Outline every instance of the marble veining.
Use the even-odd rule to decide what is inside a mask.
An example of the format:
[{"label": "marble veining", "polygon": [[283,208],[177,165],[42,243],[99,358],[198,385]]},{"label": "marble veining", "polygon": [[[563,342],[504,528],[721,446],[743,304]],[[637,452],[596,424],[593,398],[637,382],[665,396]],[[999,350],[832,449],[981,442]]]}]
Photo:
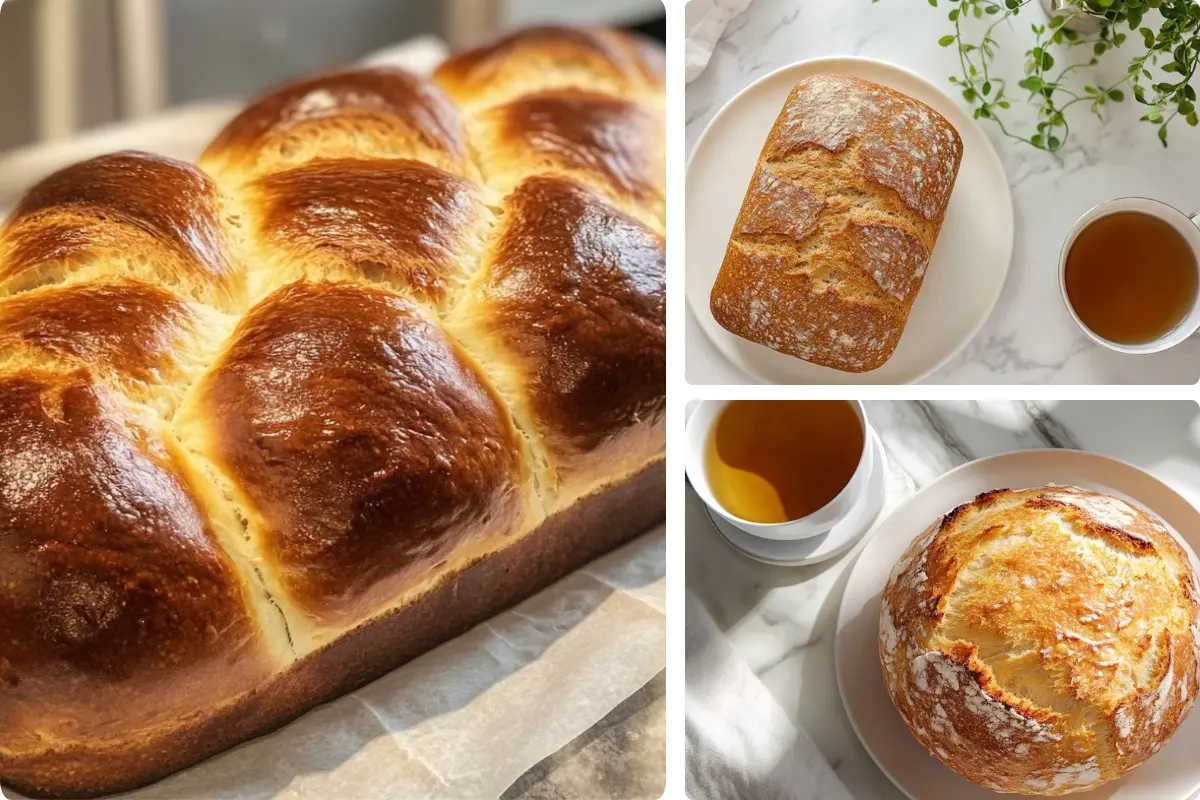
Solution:
[{"label": "marble veining", "polygon": [[[1196,176],[1178,166],[1200,163],[1200,130],[1181,124],[1172,125],[1170,149],[1160,146],[1153,126],[1137,121],[1143,111],[1131,99],[1110,109],[1103,125],[1079,106],[1072,110],[1072,137],[1060,153],[1050,155],[1003,137],[993,124],[983,127],[998,149],[1014,191],[1016,238],[1012,267],[1000,299],[986,325],[962,353],[926,380],[931,383],[1191,384],[1200,379],[1200,336],[1170,351],[1150,356],[1124,356],[1095,345],[1076,327],[1060,300],[1057,262],[1067,232],[1082,214],[1100,202],[1123,196],[1153,197],[1190,213],[1200,207]],[[753,0],[746,12],[731,21],[706,71],[686,88],[685,113],[688,154],[712,116],[743,87],[776,68],[815,57],[858,56],[890,62],[920,74],[957,96],[947,79],[959,69],[955,50],[935,43],[949,29],[944,10],[911,0]],[[1030,130],[1033,117],[1015,83],[1022,73],[1023,54],[1034,42],[1030,24],[1044,19],[1036,4],[1026,8],[1008,30],[998,30],[997,74],[1010,75],[1016,119],[1022,130]],[[687,379],[696,384],[754,382],[724,359],[706,338],[689,308],[687,316]],[[1106,59],[1087,82],[1113,80],[1129,61],[1120,51]]]},{"label": "marble veining", "polygon": [[[811,736],[853,795],[861,800],[902,800],[902,796],[876,767],[852,731],[840,699],[834,668],[834,640],[837,612],[848,575],[862,545],[832,561],[800,568],[766,566],[737,554],[714,532],[698,497],[688,489],[686,507],[686,583],[710,611],[717,625],[726,632],[737,654],[759,675],[785,712]],[[971,460],[1014,450],[1056,447],[1083,449],[1115,457],[1150,471],[1194,504],[1200,504],[1200,407],[1190,402],[904,402],[880,401],[865,403],[868,419],[880,436],[888,457],[887,496],[880,520],[943,473]]]}]

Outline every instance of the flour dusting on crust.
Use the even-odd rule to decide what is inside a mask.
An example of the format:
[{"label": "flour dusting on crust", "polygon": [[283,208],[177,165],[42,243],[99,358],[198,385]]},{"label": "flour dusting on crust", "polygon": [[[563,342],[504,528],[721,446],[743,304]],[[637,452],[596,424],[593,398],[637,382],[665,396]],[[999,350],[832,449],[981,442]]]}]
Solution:
[{"label": "flour dusting on crust", "polygon": [[1200,684],[1196,654],[1200,633],[1200,593],[1187,556],[1160,520],[1123,499],[1073,487],[1050,486],[1038,489],[990,491],[953,510],[913,541],[891,573],[881,599],[879,646],[885,686],[900,715],[920,743],[963,776],[997,791],[1052,795],[1087,790],[1122,776],[1162,748],[1193,706]]},{"label": "flour dusting on crust", "polygon": [[914,296],[923,279],[931,254],[916,237],[897,227],[873,224],[861,225],[852,223],[847,229],[861,254],[867,273],[881,289],[899,301],[906,302]]},{"label": "flour dusting on crust", "polygon": [[847,372],[866,372],[883,366],[894,354],[928,267],[962,157],[961,142],[950,123],[924,104],[887,88],[847,76],[819,75],[797,83],[780,113],[761,154],[709,301],[716,322],[736,335],[806,361]]},{"label": "flour dusting on crust", "polygon": [[[897,192],[908,206],[929,220],[941,219],[948,203],[962,154],[961,138],[945,118],[926,105],[898,92],[859,79],[836,75],[817,75],[798,84],[788,101],[777,147],[777,152],[792,152],[806,145],[817,145],[829,151],[841,151],[853,140],[859,142],[864,173],[872,180]],[[892,135],[865,135],[870,131],[878,131],[881,125]]]},{"label": "flour dusting on crust", "polygon": [[739,218],[738,232],[750,235],[762,235],[783,236],[800,243],[815,230],[818,217],[825,206],[821,199],[793,181],[777,177],[769,168],[765,167],[757,171],[748,192],[743,211]]},{"label": "flour dusting on crust", "polygon": [[1137,511],[1124,501],[1115,497],[1093,493],[1073,492],[1046,493],[1046,497],[1075,507],[1092,517],[1098,523],[1116,528],[1123,528],[1134,523],[1138,515]]}]

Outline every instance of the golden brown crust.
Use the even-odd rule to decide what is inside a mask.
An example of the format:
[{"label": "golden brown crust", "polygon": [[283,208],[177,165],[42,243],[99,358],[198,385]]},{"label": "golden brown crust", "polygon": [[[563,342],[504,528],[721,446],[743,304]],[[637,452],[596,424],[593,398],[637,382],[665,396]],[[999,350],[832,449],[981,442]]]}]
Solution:
[{"label": "golden brown crust", "polygon": [[538,173],[555,172],[574,178],[596,189],[625,210],[635,213],[648,209],[660,229],[665,223],[665,144],[661,120],[643,105],[620,97],[575,89],[562,89],[527,95],[480,113],[473,136],[483,174],[493,188],[506,195],[524,179]]},{"label": "golden brown crust", "polygon": [[[761,247],[752,250],[733,244],[726,256],[712,299],[711,311],[719,324],[753,341],[812,362],[852,372],[865,372],[883,365],[894,350],[902,332],[902,316],[892,305],[873,303],[871,296],[853,297],[835,292],[834,287],[845,281],[845,271],[821,258],[812,273],[789,274],[790,253]],[[829,320],[809,327],[792,323],[796,320]],[[836,354],[837,362],[830,361],[830,354]]]},{"label": "golden brown crust", "polygon": [[932,108],[888,88],[847,76],[819,75],[800,82],[791,92],[764,146],[711,295],[711,309],[717,322],[734,334],[813,363],[848,372],[866,372],[882,366],[896,349],[940,231],[962,156],[962,141],[952,126]]},{"label": "golden brown crust", "polygon": [[0,300],[0,354],[10,357],[41,356],[78,367],[92,366],[105,372],[143,382],[152,382],[171,375],[176,370],[176,349],[194,330],[195,314],[186,301],[162,287],[136,281],[119,279],[109,282],[47,287]]},{"label": "golden brown crust", "polygon": [[130,732],[170,726],[258,685],[280,667],[264,640],[246,595],[250,589],[215,539],[206,516],[166,440],[128,415],[113,394],[89,381],[86,374],[21,371],[0,379],[0,618],[0,765],[19,754],[85,741],[113,748],[127,743]]},{"label": "golden brown crust", "polygon": [[346,277],[379,281],[406,290],[418,298],[438,304],[476,268],[490,216],[479,200],[480,189],[471,181],[420,162],[405,159],[389,160],[348,159],[313,162],[287,171],[266,175],[251,184],[251,234],[258,252],[277,265],[270,279],[277,285],[302,277]]},{"label": "golden brown crust", "polygon": [[31,796],[86,797],[137,788],[239,743],[278,728],[313,707],[367,683],[531,595],[598,556],[630,540],[662,520],[665,511],[666,475],[662,460],[547,519],[528,536],[450,577],[417,601],[370,621],[301,659],[253,692],[214,704],[206,715],[185,719],[175,730],[152,739],[136,739],[111,745],[85,737],[72,748],[19,752],[3,759],[6,785]]},{"label": "golden brown crust", "polygon": [[505,203],[505,223],[483,273],[468,299],[455,311],[452,323],[470,346],[482,352],[499,351],[485,361],[503,388],[530,410],[529,426],[545,445],[559,490],[568,495],[619,463],[635,470],[660,451],[665,411],[665,252],[662,237],[572,181],[539,176],[523,182]]},{"label": "golden brown crust", "polygon": [[95,158],[62,169],[40,182],[18,203],[0,233],[0,294],[10,294],[57,281],[83,268],[117,277],[127,276],[160,283],[207,301],[233,302],[240,296],[241,278],[230,256],[220,224],[223,210],[217,189],[210,179],[192,165],[146,153],[124,152]]},{"label": "golden brown crust", "polygon": [[223,356],[204,378],[196,403],[212,432],[212,452],[205,454],[224,471],[246,504],[252,533],[263,555],[263,569],[273,573],[287,600],[318,626],[349,625],[375,613],[391,597],[470,541],[515,532],[525,511],[521,487],[528,481],[516,432],[498,400],[446,336],[410,302],[389,293],[353,284],[295,284],[285,287],[262,301],[242,320]]},{"label": "golden brown crust", "polygon": [[767,163],[798,161],[815,149],[841,154],[857,144],[856,178],[893,190],[906,206],[931,225],[926,229],[933,238],[944,217],[962,155],[962,141],[953,126],[931,107],[889,88],[850,76],[820,75],[800,81],[793,89],[764,147],[762,158]]},{"label": "golden brown crust", "polygon": [[334,158],[406,158],[420,160],[457,173],[471,170],[466,143],[459,114],[440,89],[430,81],[396,68],[379,67],[342,70],[301,80],[273,90],[252,103],[228,124],[201,156],[200,166],[223,181],[234,183],[317,159]]},{"label": "golden brown crust", "polygon": [[628,34],[613,30],[545,26],[524,29],[479,47],[453,55],[434,72],[434,80],[464,107],[491,106],[520,95],[551,89],[570,87],[592,90],[618,96],[642,95],[662,91],[663,65],[660,48]]},{"label": "golden brown crust", "polygon": [[1157,518],[1118,498],[1076,488],[1053,486],[1035,490],[991,492],[954,510],[914,541],[893,571],[883,595],[879,641],[886,685],[903,719],[921,743],[957,772],[981,785],[1001,791],[1053,795],[1087,790],[1124,775],[1159,749],[1188,714],[1198,690],[1197,661],[1200,603],[1189,557]]}]

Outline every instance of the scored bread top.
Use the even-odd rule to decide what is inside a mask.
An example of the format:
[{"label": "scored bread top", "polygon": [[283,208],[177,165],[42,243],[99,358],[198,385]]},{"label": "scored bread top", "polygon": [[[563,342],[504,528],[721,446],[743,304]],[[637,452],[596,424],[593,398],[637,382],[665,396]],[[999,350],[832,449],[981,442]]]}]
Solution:
[{"label": "scored bread top", "polygon": [[895,351],[940,232],[962,156],[962,141],[950,123],[928,106],[891,89],[849,76],[819,75],[801,81],[793,88],[767,139],[733,231],[727,253],[711,294],[711,309],[717,321],[731,332],[790,355],[843,371],[864,372],[881,367]]},{"label": "scored bread top", "polygon": [[[345,70],[289,84],[249,105],[214,141],[196,166],[141,153],[122,153],[66,168],[33,189],[0,229],[0,573],[21,578],[0,584],[0,753],[38,758],[80,747],[106,747],[195,721],[253,696],[264,680],[351,630],[422,597],[470,565],[514,544],[556,512],[662,459],[665,407],[661,93],[648,46],[615,31],[533,31],[449,60],[441,73],[471,87],[472,103],[454,102],[434,80],[387,68]],[[612,94],[618,78],[639,89],[636,98]],[[481,69],[506,76],[493,97]]]},{"label": "scored bread top", "polygon": [[1078,488],[1053,486],[1035,490],[989,492],[953,510],[914,541],[892,572],[881,600],[880,649],[886,686],[904,721],[924,747],[965,778],[999,791],[1052,795],[1088,790],[1122,775],[1159,750],[1190,711],[1197,692],[1200,596],[1189,558],[1158,518],[1121,499]]},{"label": "scored bread top", "polygon": [[762,158],[769,162],[786,162],[814,145],[830,152],[843,152],[852,147],[857,150],[859,172],[874,183],[895,191],[904,204],[931,223],[941,223],[948,203],[962,152],[962,142],[954,128],[936,110],[895,90],[854,77],[835,75],[818,75],[800,82],[790,95],[764,149]]}]

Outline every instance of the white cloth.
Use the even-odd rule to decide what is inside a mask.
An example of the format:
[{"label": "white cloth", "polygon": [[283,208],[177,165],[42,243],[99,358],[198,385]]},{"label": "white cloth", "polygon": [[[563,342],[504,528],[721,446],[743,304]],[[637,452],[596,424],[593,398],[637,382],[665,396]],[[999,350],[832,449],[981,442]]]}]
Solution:
[{"label": "white cloth", "polygon": [[730,21],[748,7],[752,0],[692,0],[685,5],[685,81],[690,82],[703,73],[717,44]]},{"label": "white cloth", "polygon": [[686,599],[685,670],[686,793],[693,800],[732,800],[751,797],[760,800],[854,800],[810,738],[794,726],[755,674],[737,657],[727,639],[719,631],[702,603],[689,592]]}]

